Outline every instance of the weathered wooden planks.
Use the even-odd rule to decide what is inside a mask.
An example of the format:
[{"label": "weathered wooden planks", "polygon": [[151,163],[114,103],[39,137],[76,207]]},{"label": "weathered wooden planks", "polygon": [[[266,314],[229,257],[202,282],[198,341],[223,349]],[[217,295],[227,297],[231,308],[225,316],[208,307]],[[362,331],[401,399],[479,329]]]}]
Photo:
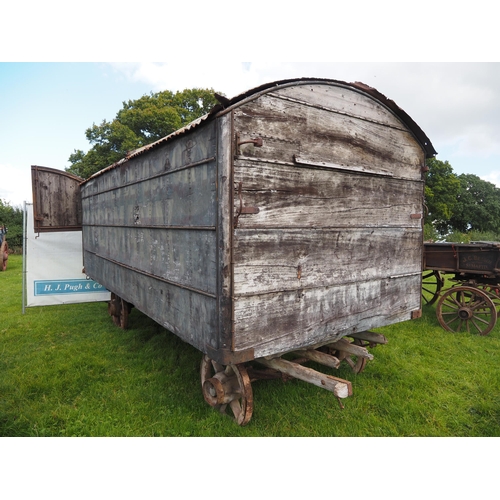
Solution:
[{"label": "weathered wooden planks", "polygon": [[87,274],[150,317],[202,351],[219,347],[218,334],[217,288],[219,268],[217,262],[217,175],[215,122],[199,127],[196,134],[188,134],[163,146],[149,150],[115,167],[96,175],[84,184],[82,194],[83,211],[84,264]]},{"label": "weathered wooden planks", "polygon": [[[292,162],[294,156],[302,157],[310,161],[334,163],[341,165],[371,168],[391,171],[399,177],[416,180],[420,180],[424,160],[421,148],[408,130],[400,125],[398,128],[376,121],[371,121],[343,113],[338,113],[331,109],[322,109],[303,103],[284,100],[268,94],[235,110],[235,127],[242,140],[257,136],[263,138],[263,146],[258,149],[249,144],[241,146],[241,156],[246,157],[264,159],[273,161]],[[391,115],[391,120],[397,120],[387,109],[385,115]],[[372,100],[364,95],[366,101]]]},{"label": "weathered wooden planks", "polygon": [[359,228],[348,231],[344,229],[271,229],[235,230],[234,259],[237,264],[234,270],[234,278],[235,296],[274,292],[277,291],[330,286],[367,280],[374,280],[404,274],[421,272],[421,232],[416,229],[384,228]]},{"label": "weathered wooden planks", "polygon": [[157,277],[144,274],[118,263],[103,259],[95,254],[85,252],[85,265],[99,275],[99,282],[109,290],[119,290],[120,297],[134,305],[149,317],[201,351],[205,351],[207,346],[218,347],[214,333],[217,329],[217,317],[216,298],[162,280]]},{"label": "weathered wooden planks", "polygon": [[77,231],[82,229],[82,205],[80,195],[80,183],[83,179],[59,170],[38,166],[32,166],[32,182],[35,187],[33,196],[34,222],[34,232],[55,231]]},{"label": "weathered wooden planks", "polygon": [[242,350],[254,347],[256,357],[294,350],[335,340],[351,332],[367,330],[411,319],[411,312],[420,309],[420,274],[380,280],[355,282],[337,286],[276,292],[267,294],[235,297],[235,350]]},{"label": "weathered wooden planks", "polygon": [[[266,162],[244,161],[236,160],[235,165],[234,181],[242,186],[241,198],[244,207],[255,207],[259,209],[258,214],[240,215],[238,228],[347,227],[421,227],[420,217],[414,219],[415,214],[422,215],[423,187],[421,181],[411,182],[388,178],[317,169],[307,169],[291,166],[270,164]],[[234,211],[238,212],[240,202],[239,196],[235,196]]]}]

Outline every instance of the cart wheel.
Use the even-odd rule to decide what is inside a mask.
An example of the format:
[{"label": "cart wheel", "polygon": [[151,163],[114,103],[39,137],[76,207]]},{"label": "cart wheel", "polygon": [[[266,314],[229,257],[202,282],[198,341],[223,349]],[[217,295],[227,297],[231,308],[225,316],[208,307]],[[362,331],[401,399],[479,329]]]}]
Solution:
[{"label": "cart wheel", "polygon": [[210,359],[208,356],[204,355],[202,359],[200,372],[201,376],[202,391],[204,398],[209,405],[218,409],[221,413],[225,413],[230,409],[233,417],[239,425],[244,426],[250,421],[253,410],[253,395],[251,386],[251,382],[246,369],[243,364],[230,365],[224,366]]},{"label": "cart wheel", "polygon": [[438,298],[442,288],[444,281],[439,271],[434,270],[430,270],[424,272],[422,276],[422,298],[423,302],[427,305],[432,305]]},{"label": "cart wheel", "polygon": [[500,286],[498,285],[478,285],[479,288],[487,294],[494,304],[497,312],[497,318],[500,311]]},{"label": "cart wheel", "polygon": [[129,314],[131,310],[132,306],[131,304],[122,299],[121,298],[120,308],[120,312],[119,321],[118,325],[123,329],[125,330],[128,328],[129,320]]},{"label": "cart wheel", "polygon": [[465,286],[456,286],[446,291],[441,297],[437,305],[437,318],[443,328],[448,331],[459,332],[464,328],[469,333],[477,333],[480,335],[486,335],[495,327],[497,316],[495,305],[485,292],[477,288]]},{"label": "cart wheel", "polygon": [[108,312],[112,317],[114,324],[124,329],[128,329],[128,318],[132,305],[127,302],[114,293],[111,293],[111,297],[108,303]]}]

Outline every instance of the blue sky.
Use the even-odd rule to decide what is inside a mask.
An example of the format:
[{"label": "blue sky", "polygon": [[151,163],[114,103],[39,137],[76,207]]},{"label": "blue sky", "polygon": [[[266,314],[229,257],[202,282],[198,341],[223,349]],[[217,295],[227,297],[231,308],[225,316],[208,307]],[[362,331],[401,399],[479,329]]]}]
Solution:
[{"label": "blue sky", "polygon": [[239,62],[190,64],[181,62],[165,63],[6,63],[0,64],[0,198],[15,206],[31,201],[30,167],[35,164],[60,169],[69,167],[68,158],[75,149],[88,150],[90,146],[85,137],[85,130],[94,123],[113,119],[125,100],[136,99],[147,93],[167,89],[175,91],[193,87],[210,87],[231,97],[265,82],[292,77],[314,76],[349,81],[361,81],[376,88],[406,111],[420,126],[428,136],[438,152],[437,159],[449,161],[456,173],[473,173],[500,186],[500,63],[307,63]]}]

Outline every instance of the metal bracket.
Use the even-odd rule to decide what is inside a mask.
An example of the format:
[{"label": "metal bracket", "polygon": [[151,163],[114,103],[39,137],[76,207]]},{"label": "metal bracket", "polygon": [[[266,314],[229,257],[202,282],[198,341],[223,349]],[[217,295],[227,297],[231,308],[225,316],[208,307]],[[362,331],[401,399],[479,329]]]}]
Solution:
[{"label": "metal bracket", "polygon": [[240,202],[238,211],[234,218],[234,229],[236,229],[238,225],[239,216],[242,214],[256,214],[260,212],[260,209],[257,207],[243,207],[242,192],[242,182],[239,182],[238,185],[237,194],[238,192],[239,202]]},{"label": "metal bracket", "polygon": [[240,141],[240,134],[238,131],[236,134],[236,146],[237,156],[241,155],[240,145],[245,144],[254,144],[255,147],[262,147],[263,145],[263,139],[260,137],[256,137],[258,138],[248,140]]}]

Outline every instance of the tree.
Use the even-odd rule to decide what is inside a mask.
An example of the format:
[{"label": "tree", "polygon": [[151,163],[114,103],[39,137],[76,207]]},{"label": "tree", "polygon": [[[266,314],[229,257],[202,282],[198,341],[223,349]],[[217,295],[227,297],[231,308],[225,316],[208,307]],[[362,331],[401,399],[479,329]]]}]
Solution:
[{"label": "tree", "polygon": [[75,150],[69,157],[70,166],[65,170],[86,179],[98,171],[125,157],[128,152],[156,141],[168,135],[208,112],[217,102],[212,89],[203,89],[193,88],[174,93],[170,91],[164,91],[144,96],[138,99],[125,102],[113,121],[109,122],[104,119],[100,125],[95,124],[86,130],[86,138],[93,147],[86,153],[80,150]]},{"label": "tree", "polygon": [[8,231],[6,238],[8,241],[10,248],[21,247],[23,243],[23,209],[12,207],[7,201],[0,199],[0,226],[4,225],[7,227]]},{"label": "tree", "polygon": [[425,218],[425,223],[430,224],[441,233],[446,233],[450,225],[450,220],[457,204],[457,197],[461,186],[460,181],[448,161],[441,161],[433,158],[427,160],[427,165],[429,169],[426,176],[425,195],[425,202],[428,211]]},{"label": "tree", "polygon": [[450,223],[454,229],[465,233],[472,231],[500,233],[500,189],[493,184],[483,180],[473,174],[463,174],[459,176],[460,186],[460,190],[457,197],[457,201]]}]

